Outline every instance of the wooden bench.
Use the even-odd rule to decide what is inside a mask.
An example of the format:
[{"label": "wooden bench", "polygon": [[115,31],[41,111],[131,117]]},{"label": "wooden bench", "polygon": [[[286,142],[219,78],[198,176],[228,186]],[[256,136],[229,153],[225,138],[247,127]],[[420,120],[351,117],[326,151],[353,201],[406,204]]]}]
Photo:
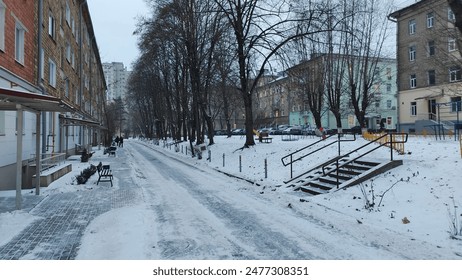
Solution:
[{"label": "wooden bench", "polygon": [[97,183],[98,186],[99,182],[110,182],[112,188],[113,184],[112,179],[113,179],[112,170],[110,169],[110,165],[104,165],[100,162],[97,166],[97,169],[99,176]]},{"label": "wooden bench", "polygon": [[262,137],[261,140],[261,142],[266,143],[272,143],[272,137]]}]

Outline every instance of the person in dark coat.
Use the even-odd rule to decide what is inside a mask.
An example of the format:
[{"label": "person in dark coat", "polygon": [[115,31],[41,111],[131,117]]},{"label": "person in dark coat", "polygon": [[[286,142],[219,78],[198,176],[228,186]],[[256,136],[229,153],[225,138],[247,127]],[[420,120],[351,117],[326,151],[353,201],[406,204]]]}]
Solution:
[{"label": "person in dark coat", "polygon": [[123,138],[122,135],[119,139],[119,147],[123,147]]},{"label": "person in dark coat", "polygon": [[119,146],[119,142],[120,140],[118,136],[116,136],[115,140],[116,146]]}]

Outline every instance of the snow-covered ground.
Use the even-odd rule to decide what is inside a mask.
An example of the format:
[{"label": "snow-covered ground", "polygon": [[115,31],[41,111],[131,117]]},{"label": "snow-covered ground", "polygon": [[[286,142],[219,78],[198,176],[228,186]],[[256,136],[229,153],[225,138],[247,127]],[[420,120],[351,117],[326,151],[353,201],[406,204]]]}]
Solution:
[{"label": "snow-covered ground", "polygon": [[[191,259],[225,259],[242,258],[239,254],[233,256],[227,244],[232,243],[248,252],[247,258],[269,258],[265,253],[240,243],[232,237],[237,232],[232,232],[206,209],[197,202],[218,203],[225,203],[238,211],[251,211],[257,220],[261,220],[263,227],[287,236],[306,233],[326,245],[325,249],[335,249],[337,252],[323,252],[322,247],[304,248],[300,241],[301,249],[312,250],[310,258],[345,259],[462,259],[462,182],[462,164],[460,143],[452,138],[437,141],[434,137],[410,137],[403,155],[394,154],[394,158],[403,160],[404,164],[358,186],[317,196],[311,196],[285,187],[283,181],[290,178],[290,168],[282,166],[281,157],[314,142],[316,138],[300,138],[296,141],[282,141],[281,136],[274,136],[273,143],[256,145],[248,149],[240,150],[245,140],[237,135],[229,138],[219,136],[215,138],[215,144],[209,147],[211,161],[207,160],[208,150],[201,160],[191,157],[188,143],[181,143],[176,151],[174,146],[156,145],[149,141],[131,140],[125,142],[126,164],[132,168],[133,180],[142,187],[146,195],[157,196],[163,201],[162,207],[194,208],[199,214],[186,212],[183,217],[175,216],[171,229],[166,229],[167,221],[163,221],[163,229],[158,228],[159,218],[152,218],[154,202],[146,201],[137,205],[113,210],[98,217],[90,223],[83,238],[78,259],[154,259],[165,258],[168,245],[184,245],[167,242],[160,237],[199,227],[204,227],[215,234],[217,248],[209,248],[210,256],[204,250],[185,256]],[[193,172],[187,165],[175,163],[184,174],[181,180],[204,183],[201,192],[191,193],[187,190],[170,186],[171,192],[149,193],[149,183],[165,175],[159,168],[144,171],[143,176],[138,169],[148,152],[159,157],[159,152],[194,166]],[[0,247],[37,218],[23,211],[0,214]],[[89,164],[74,161],[72,172],[41,191],[41,196],[56,192],[70,192],[78,189],[74,181],[74,176]],[[338,153],[338,146],[334,145],[324,152],[310,156],[294,165],[294,175]],[[353,142],[342,142],[341,147],[342,154],[367,142],[363,138]],[[367,156],[376,159],[388,160],[391,152],[387,149],[381,149]],[[206,244],[211,236],[202,236],[198,234],[189,240],[175,242]],[[220,180],[224,176],[216,171],[225,172],[255,183],[249,183],[232,178]],[[202,211],[205,216],[199,221],[205,224],[191,224]],[[374,197],[375,206],[365,209],[366,196],[371,202]],[[194,205],[186,205],[188,196],[195,198]],[[2,196],[13,196],[15,192],[0,192]],[[213,193],[214,197],[197,198],[206,193]],[[185,257],[172,252],[171,259]],[[305,219],[307,224],[300,225],[300,219]],[[115,180],[115,190],[119,187],[119,181]],[[285,223],[288,228],[276,228]],[[148,248],[163,248],[161,252]],[[168,184],[171,179],[166,178],[164,183]],[[165,161],[173,161],[166,156]],[[312,220],[313,228],[308,227]]]}]

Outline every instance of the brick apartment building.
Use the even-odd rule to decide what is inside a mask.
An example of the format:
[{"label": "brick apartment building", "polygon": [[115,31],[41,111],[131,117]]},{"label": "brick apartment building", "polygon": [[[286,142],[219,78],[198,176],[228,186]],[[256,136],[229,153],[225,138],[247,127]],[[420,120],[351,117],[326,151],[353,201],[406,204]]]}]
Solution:
[{"label": "brick apartment building", "polygon": [[[103,107],[106,86],[89,10],[85,0],[0,0],[0,152],[2,156],[0,160],[0,189],[12,189],[18,180],[13,174],[17,174],[16,170],[18,139],[17,133],[19,113],[13,110],[2,110],[12,102],[19,102],[19,96],[50,96],[54,102],[59,101],[60,105],[66,104],[66,110],[53,109],[45,110],[50,107],[37,105],[40,111],[24,106],[22,142],[22,177],[23,187],[30,187],[32,183],[31,165],[38,146],[43,157],[61,155],[65,157],[80,151],[84,148],[89,149],[102,140]],[[37,122],[41,123],[39,133],[37,137]]]},{"label": "brick apartment building", "polygon": [[400,131],[421,133],[423,132],[432,133],[442,128],[446,131],[453,130],[459,121],[461,108],[462,63],[460,50],[461,34],[455,26],[455,17],[453,12],[449,7],[447,0],[422,0],[390,14],[389,18],[397,23],[397,44],[399,105]]}]

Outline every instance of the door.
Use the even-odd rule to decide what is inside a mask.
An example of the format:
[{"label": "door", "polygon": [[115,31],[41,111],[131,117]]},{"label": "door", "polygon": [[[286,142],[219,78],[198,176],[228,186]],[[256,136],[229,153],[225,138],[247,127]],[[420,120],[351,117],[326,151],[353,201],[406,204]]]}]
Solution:
[{"label": "door", "polygon": [[428,100],[428,105],[429,119],[432,120],[436,120],[437,118],[436,119],[437,114],[436,109],[436,101],[435,99],[432,99]]}]

